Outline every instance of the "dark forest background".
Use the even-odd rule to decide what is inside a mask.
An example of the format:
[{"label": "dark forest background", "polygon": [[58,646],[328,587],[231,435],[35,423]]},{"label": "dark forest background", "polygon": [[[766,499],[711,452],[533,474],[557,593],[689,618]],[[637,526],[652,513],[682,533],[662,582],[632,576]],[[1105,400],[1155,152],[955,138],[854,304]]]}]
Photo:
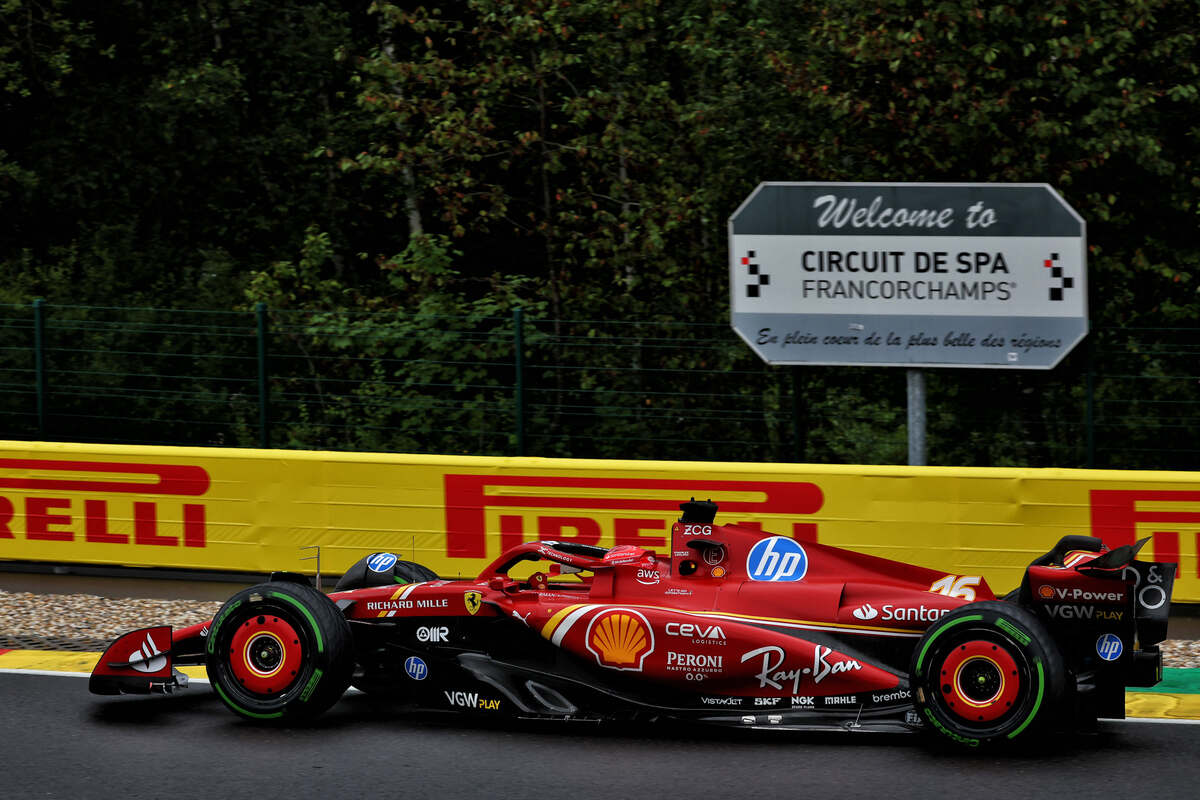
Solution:
[{"label": "dark forest background", "polygon": [[[0,0],[0,303],[17,308],[43,297],[48,307],[196,309],[298,313],[291,347],[329,355],[309,368],[366,382],[373,418],[344,409],[345,431],[392,428],[378,398],[412,396],[412,381],[387,364],[423,342],[468,354],[473,347],[427,319],[473,320],[474,329],[503,329],[517,307],[534,323],[531,344],[615,336],[606,323],[728,325],[727,218],[763,180],[1047,182],[1087,220],[1093,342],[1063,363],[1055,377],[1005,372],[1003,399],[991,370],[937,370],[930,379],[933,462],[1084,466],[1083,415],[1112,402],[1102,440],[1121,440],[1149,416],[1171,421],[1129,454],[1099,465],[1190,467],[1197,465],[1200,169],[1200,14],[1195,0],[1025,3],[645,0],[467,1],[414,5],[356,2]],[[747,457],[869,462],[903,461],[904,395],[900,371],[821,368],[784,378],[755,363],[732,334],[711,348],[669,347],[671,370],[759,372],[769,378],[734,380],[780,414],[785,445]],[[403,437],[280,433],[275,445],[511,453],[512,438],[440,440],[434,427],[409,420]],[[623,441],[600,435],[566,449],[549,437],[536,454],[689,458],[671,446],[633,447],[669,422],[622,419]],[[1042,432],[1056,419],[1074,420],[1058,436],[1067,450],[1028,447],[1031,414]],[[644,350],[597,353],[623,369],[652,366]],[[251,434],[177,436],[181,443],[255,443]],[[570,427],[552,408],[549,398],[538,431]],[[113,441],[135,440],[133,416],[108,430]],[[802,404],[806,434],[798,436],[787,419]],[[1175,377],[1151,390],[1130,376]]]}]

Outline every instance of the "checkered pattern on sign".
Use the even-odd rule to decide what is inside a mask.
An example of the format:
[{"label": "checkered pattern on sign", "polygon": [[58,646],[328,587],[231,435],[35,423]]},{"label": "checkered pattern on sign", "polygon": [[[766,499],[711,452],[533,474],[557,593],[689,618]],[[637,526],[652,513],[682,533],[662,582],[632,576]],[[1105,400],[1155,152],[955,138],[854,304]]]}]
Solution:
[{"label": "checkered pattern on sign", "polygon": [[746,255],[741,258],[741,264],[747,268],[747,273],[750,280],[746,287],[746,296],[753,298],[761,297],[760,292],[761,287],[769,285],[770,282],[768,274],[760,273],[760,265],[752,261],[756,258],[756,252],[752,250],[748,250]]},{"label": "checkered pattern on sign", "polygon": [[1060,285],[1049,288],[1049,299],[1052,301],[1061,301],[1064,299],[1063,294],[1064,290],[1073,288],[1074,282],[1073,277],[1064,277],[1062,267],[1058,265],[1059,253],[1052,253],[1049,258],[1044,260],[1044,267],[1051,270],[1051,278],[1060,280]]}]

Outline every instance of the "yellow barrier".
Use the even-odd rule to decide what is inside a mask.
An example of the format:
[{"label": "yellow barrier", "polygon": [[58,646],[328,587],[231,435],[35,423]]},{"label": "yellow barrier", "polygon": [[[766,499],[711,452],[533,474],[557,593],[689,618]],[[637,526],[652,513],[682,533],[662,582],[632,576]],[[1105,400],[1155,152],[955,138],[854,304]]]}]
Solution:
[{"label": "yellow barrier", "polygon": [[336,575],[367,553],[386,550],[425,564],[444,576],[473,576],[508,545],[531,539],[570,539],[603,545],[633,543],[662,551],[679,502],[693,496],[718,501],[718,522],[746,522],[770,531],[923,565],[958,575],[983,575],[998,593],[1016,586],[1025,565],[1067,533],[1098,534],[1112,547],[1154,533],[1150,558],[1181,563],[1174,599],[1200,602],[1197,548],[1200,543],[1200,473],[981,468],[892,467],[498,458],[0,442],[0,559],[254,571],[286,570],[314,572],[301,547],[320,546],[322,571]]}]

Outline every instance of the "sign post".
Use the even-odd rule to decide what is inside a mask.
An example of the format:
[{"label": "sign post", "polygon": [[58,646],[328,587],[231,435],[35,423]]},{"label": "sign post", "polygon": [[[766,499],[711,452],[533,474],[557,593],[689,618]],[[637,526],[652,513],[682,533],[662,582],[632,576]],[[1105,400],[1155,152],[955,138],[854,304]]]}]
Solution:
[{"label": "sign post", "polygon": [[767,363],[1023,369],[1052,369],[1088,332],[1085,221],[1046,184],[946,184],[762,183],[729,218],[732,326]]}]

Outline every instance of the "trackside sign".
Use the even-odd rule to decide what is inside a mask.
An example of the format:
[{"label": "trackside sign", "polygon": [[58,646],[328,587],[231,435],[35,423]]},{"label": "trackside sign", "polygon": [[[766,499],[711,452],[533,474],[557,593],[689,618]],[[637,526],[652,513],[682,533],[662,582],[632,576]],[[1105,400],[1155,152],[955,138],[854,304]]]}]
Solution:
[{"label": "trackside sign", "polygon": [[729,220],[732,326],[768,364],[795,364],[941,366],[1044,369],[1053,367],[1085,336],[1088,329],[1085,222],[1048,184],[762,183]]}]

